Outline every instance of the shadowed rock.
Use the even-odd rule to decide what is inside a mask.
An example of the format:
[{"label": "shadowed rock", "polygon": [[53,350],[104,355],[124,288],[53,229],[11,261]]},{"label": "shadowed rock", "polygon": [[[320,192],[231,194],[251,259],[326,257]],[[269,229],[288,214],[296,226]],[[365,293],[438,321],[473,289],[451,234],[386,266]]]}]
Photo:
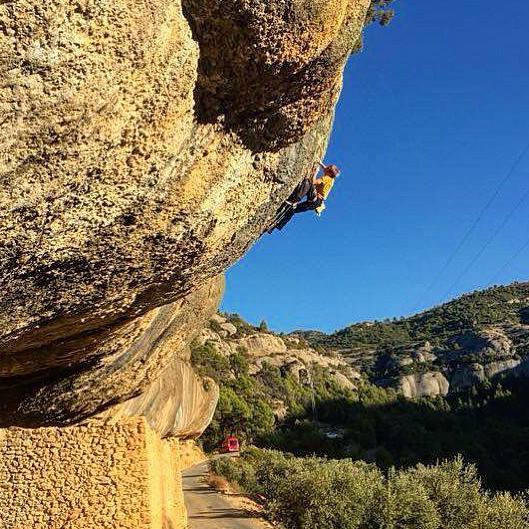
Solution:
[{"label": "shadowed rock", "polygon": [[142,0],[14,0],[0,3],[0,337],[1,420],[34,425],[76,422],[143,393],[169,365],[213,311],[219,295],[208,294],[212,280],[240,257],[267,227],[281,202],[324,153],[345,60],[359,39],[369,0],[182,1]]}]

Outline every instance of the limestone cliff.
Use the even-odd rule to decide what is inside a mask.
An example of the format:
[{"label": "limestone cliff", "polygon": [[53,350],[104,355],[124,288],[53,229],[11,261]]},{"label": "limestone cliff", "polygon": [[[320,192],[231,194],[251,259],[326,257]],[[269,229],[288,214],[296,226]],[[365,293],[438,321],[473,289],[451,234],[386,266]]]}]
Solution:
[{"label": "limestone cliff", "polygon": [[184,503],[179,465],[180,448],[177,440],[161,441],[141,418],[127,420],[115,425],[96,425],[65,428],[12,429],[0,431],[0,476],[2,484],[0,491],[0,527],[7,529],[103,529],[184,529],[188,526]]},{"label": "limestone cliff", "polygon": [[[185,347],[216,308],[221,289],[215,278],[246,251],[267,226],[281,202],[324,153],[346,58],[359,40],[370,0],[112,0],[12,0],[0,3],[0,381],[0,423],[32,425],[73,423],[153,390],[164,371],[179,380],[170,391],[187,391],[181,368],[174,369],[174,361],[185,359]],[[181,409],[198,409],[177,395],[161,429],[178,433],[174,419]],[[143,397],[155,407],[161,406],[159,400]],[[131,408],[145,408],[138,400]]]}]

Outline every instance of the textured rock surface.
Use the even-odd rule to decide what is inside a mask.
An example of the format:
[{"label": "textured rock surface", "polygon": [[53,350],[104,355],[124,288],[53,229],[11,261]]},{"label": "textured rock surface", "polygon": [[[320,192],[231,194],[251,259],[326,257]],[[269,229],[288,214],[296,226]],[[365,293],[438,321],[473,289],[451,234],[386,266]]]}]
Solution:
[{"label": "textured rock surface", "polygon": [[79,426],[68,428],[16,429],[0,430],[0,527],[7,529],[29,528],[34,529],[100,529],[104,528],[129,529],[183,529],[187,526],[180,476],[178,442],[162,442],[143,420],[136,419],[109,426]]},{"label": "textured rock surface", "polygon": [[443,374],[438,372],[429,372],[422,374],[416,374],[404,376],[400,378],[398,388],[406,398],[414,398],[426,396],[430,397],[441,396],[446,396],[449,391],[449,382]]},{"label": "textured rock surface", "polygon": [[[210,327],[205,327],[196,340],[199,345],[210,344],[220,354],[228,357],[238,352],[243,352],[249,363],[249,375],[256,375],[262,371],[264,365],[269,365],[279,368],[283,373],[292,375],[297,381],[307,385],[311,384],[311,372],[315,367],[324,369],[327,377],[345,389],[355,390],[357,381],[361,378],[359,373],[350,367],[346,361],[338,355],[324,355],[309,347],[303,346],[298,338],[289,336],[284,338],[269,332],[251,332],[244,336],[238,336],[224,337]],[[220,324],[221,330],[226,321],[222,316],[217,315],[211,320],[216,324]],[[279,402],[278,409],[282,408],[283,403]]]},{"label": "textured rock surface", "polygon": [[265,333],[256,333],[237,340],[236,346],[244,347],[251,356],[260,357],[264,356],[284,353],[287,351],[287,347],[282,339],[271,334]]},{"label": "textured rock surface", "polygon": [[108,410],[102,417],[107,417],[113,422],[127,416],[144,416],[153,429],[163,437],[195,438],[200,436],[211,422],[219,398],[219,389],[213,380],[197,376],[188,362],[176,357],[158,379],[154,382],[140,395]]},{"label": "textured rock surface", "polygon": [[[191,340],[190,324],[171,324],[196,308],[196,291],[241,256],[269,223],[277,207],[324,152],[345,59],[359,40],[369,0],[177,0],[169,3],[159,0],[15,0],[0,3],[0,356],[3,416],[35,424],[72,422],[137,395],[150,386],[169,363],[168,354]],[[151,345],[145,328],[166,328]]]},{"label": "textured rock surface", "polygon": [[195,440],[185,440],[180,442],[179,441],[178,449],[179,455],[180,469],[185,470],[190,468],[197,464],[207,461],[208,457],[202,449],[198,445]]}]

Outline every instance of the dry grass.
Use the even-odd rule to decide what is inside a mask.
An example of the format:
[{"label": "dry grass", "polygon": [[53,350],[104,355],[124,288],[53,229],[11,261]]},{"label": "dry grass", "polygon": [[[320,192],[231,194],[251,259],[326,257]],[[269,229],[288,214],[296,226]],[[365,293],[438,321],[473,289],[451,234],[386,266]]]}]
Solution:
[{"label": "dry grass", "polygon": [[219,492],[223,494],[228,494],[233,491],[228,481],[224,478],[216,474],[210,473],[207,479],[207,484],[214,489]]}]

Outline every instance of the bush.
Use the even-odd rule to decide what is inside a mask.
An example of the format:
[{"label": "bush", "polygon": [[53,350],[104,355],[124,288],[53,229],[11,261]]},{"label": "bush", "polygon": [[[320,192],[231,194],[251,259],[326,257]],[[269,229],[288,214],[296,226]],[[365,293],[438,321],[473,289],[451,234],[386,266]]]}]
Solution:
[{"label": "bush", "polygon": [[237,352],[233,354],[229,357],[229,361],[230,367],[233,373],[237,376],[243,376],[248,375],[249,369],[249,363],[247,358],[243,352],[238,350]]},{"label": "bush", "polygon": [[438,529],[441,525],[441,520],[434,501],[430,497],[425,487],[407,472],[391,470],[388,475],[379,504],[380,508],[373,511],[372,527],[407,529]]},{"label": "bush", "polygon": [[247,322],[238,314],[234,313],[230,314],[225,314],[223,315],[229,323],[233,324],[237,329],[237,334],[234,336],[238,338],[246,335],[255,333],[257,330],[257,328]]},{"label": "bush", "polygon": [[244,491],[264,497],[266,510],[270,519],[289,529],[529,529],[529,507],[525,498],[504,493],[492,494],[483,489],[475,468],[464,464],[461,458],[428,467],[420,465],[415,468],[400,471],[390,470],[386,476],[373,465],[349,460],[329,460],[315,457],[299,458],[275,451],[251,449],[238,460],[221,460],[213,463],[215,471],[236,483]]},{"label": "bush", "polygon": [[475,526],[481,529],[497,529],[501,528],[512,529],[525,529],[528,525],[528,519],[527,498],[513,496],[507,493],[499,493],[490,498],[484,508],[480,511],[478,521]]},{"label": "bush", "polygon": [[191,362],[199,375],[209,377],[219,383],[230,377],[230,361],[226,358],[219,354],[213,345],[209,343],[207,343],[201,346],[194,344],[191,347]]},{"label": "bush", "polygon": [[412,473],[413,478],[424,486],[430,497],[434,498],[439,512],[443,521],[447,527],[461,528],[472,527],[473,521],[477,519],[479,513],[483,507],[483,503],[486,498],[483,494],[481,483],[474,466],[465,466],[460,457],[452,461],[448,461],[436,466],[427,467],[420,464]]},{"label": "bush", "polygon": [[367,17],[366,24],[376,22],[382,26],[388,25],[394,17],[395,13],[393,9],[388,9],[388,6],[391,4],[393,0],[372,0],[369,8]]},{"label": "bush", "polygon": [[243,489],[247,494],[259,494],[256,489],[257,485],[255,474],[255,468],[254,464],[249,457],[249,453],[246,451],[246,457],[238,459],[236,465],[231,459],[221,458],[211,460],[210,465],[213,472],[218,475],[224,476],[229,482],[237,485]]}]

